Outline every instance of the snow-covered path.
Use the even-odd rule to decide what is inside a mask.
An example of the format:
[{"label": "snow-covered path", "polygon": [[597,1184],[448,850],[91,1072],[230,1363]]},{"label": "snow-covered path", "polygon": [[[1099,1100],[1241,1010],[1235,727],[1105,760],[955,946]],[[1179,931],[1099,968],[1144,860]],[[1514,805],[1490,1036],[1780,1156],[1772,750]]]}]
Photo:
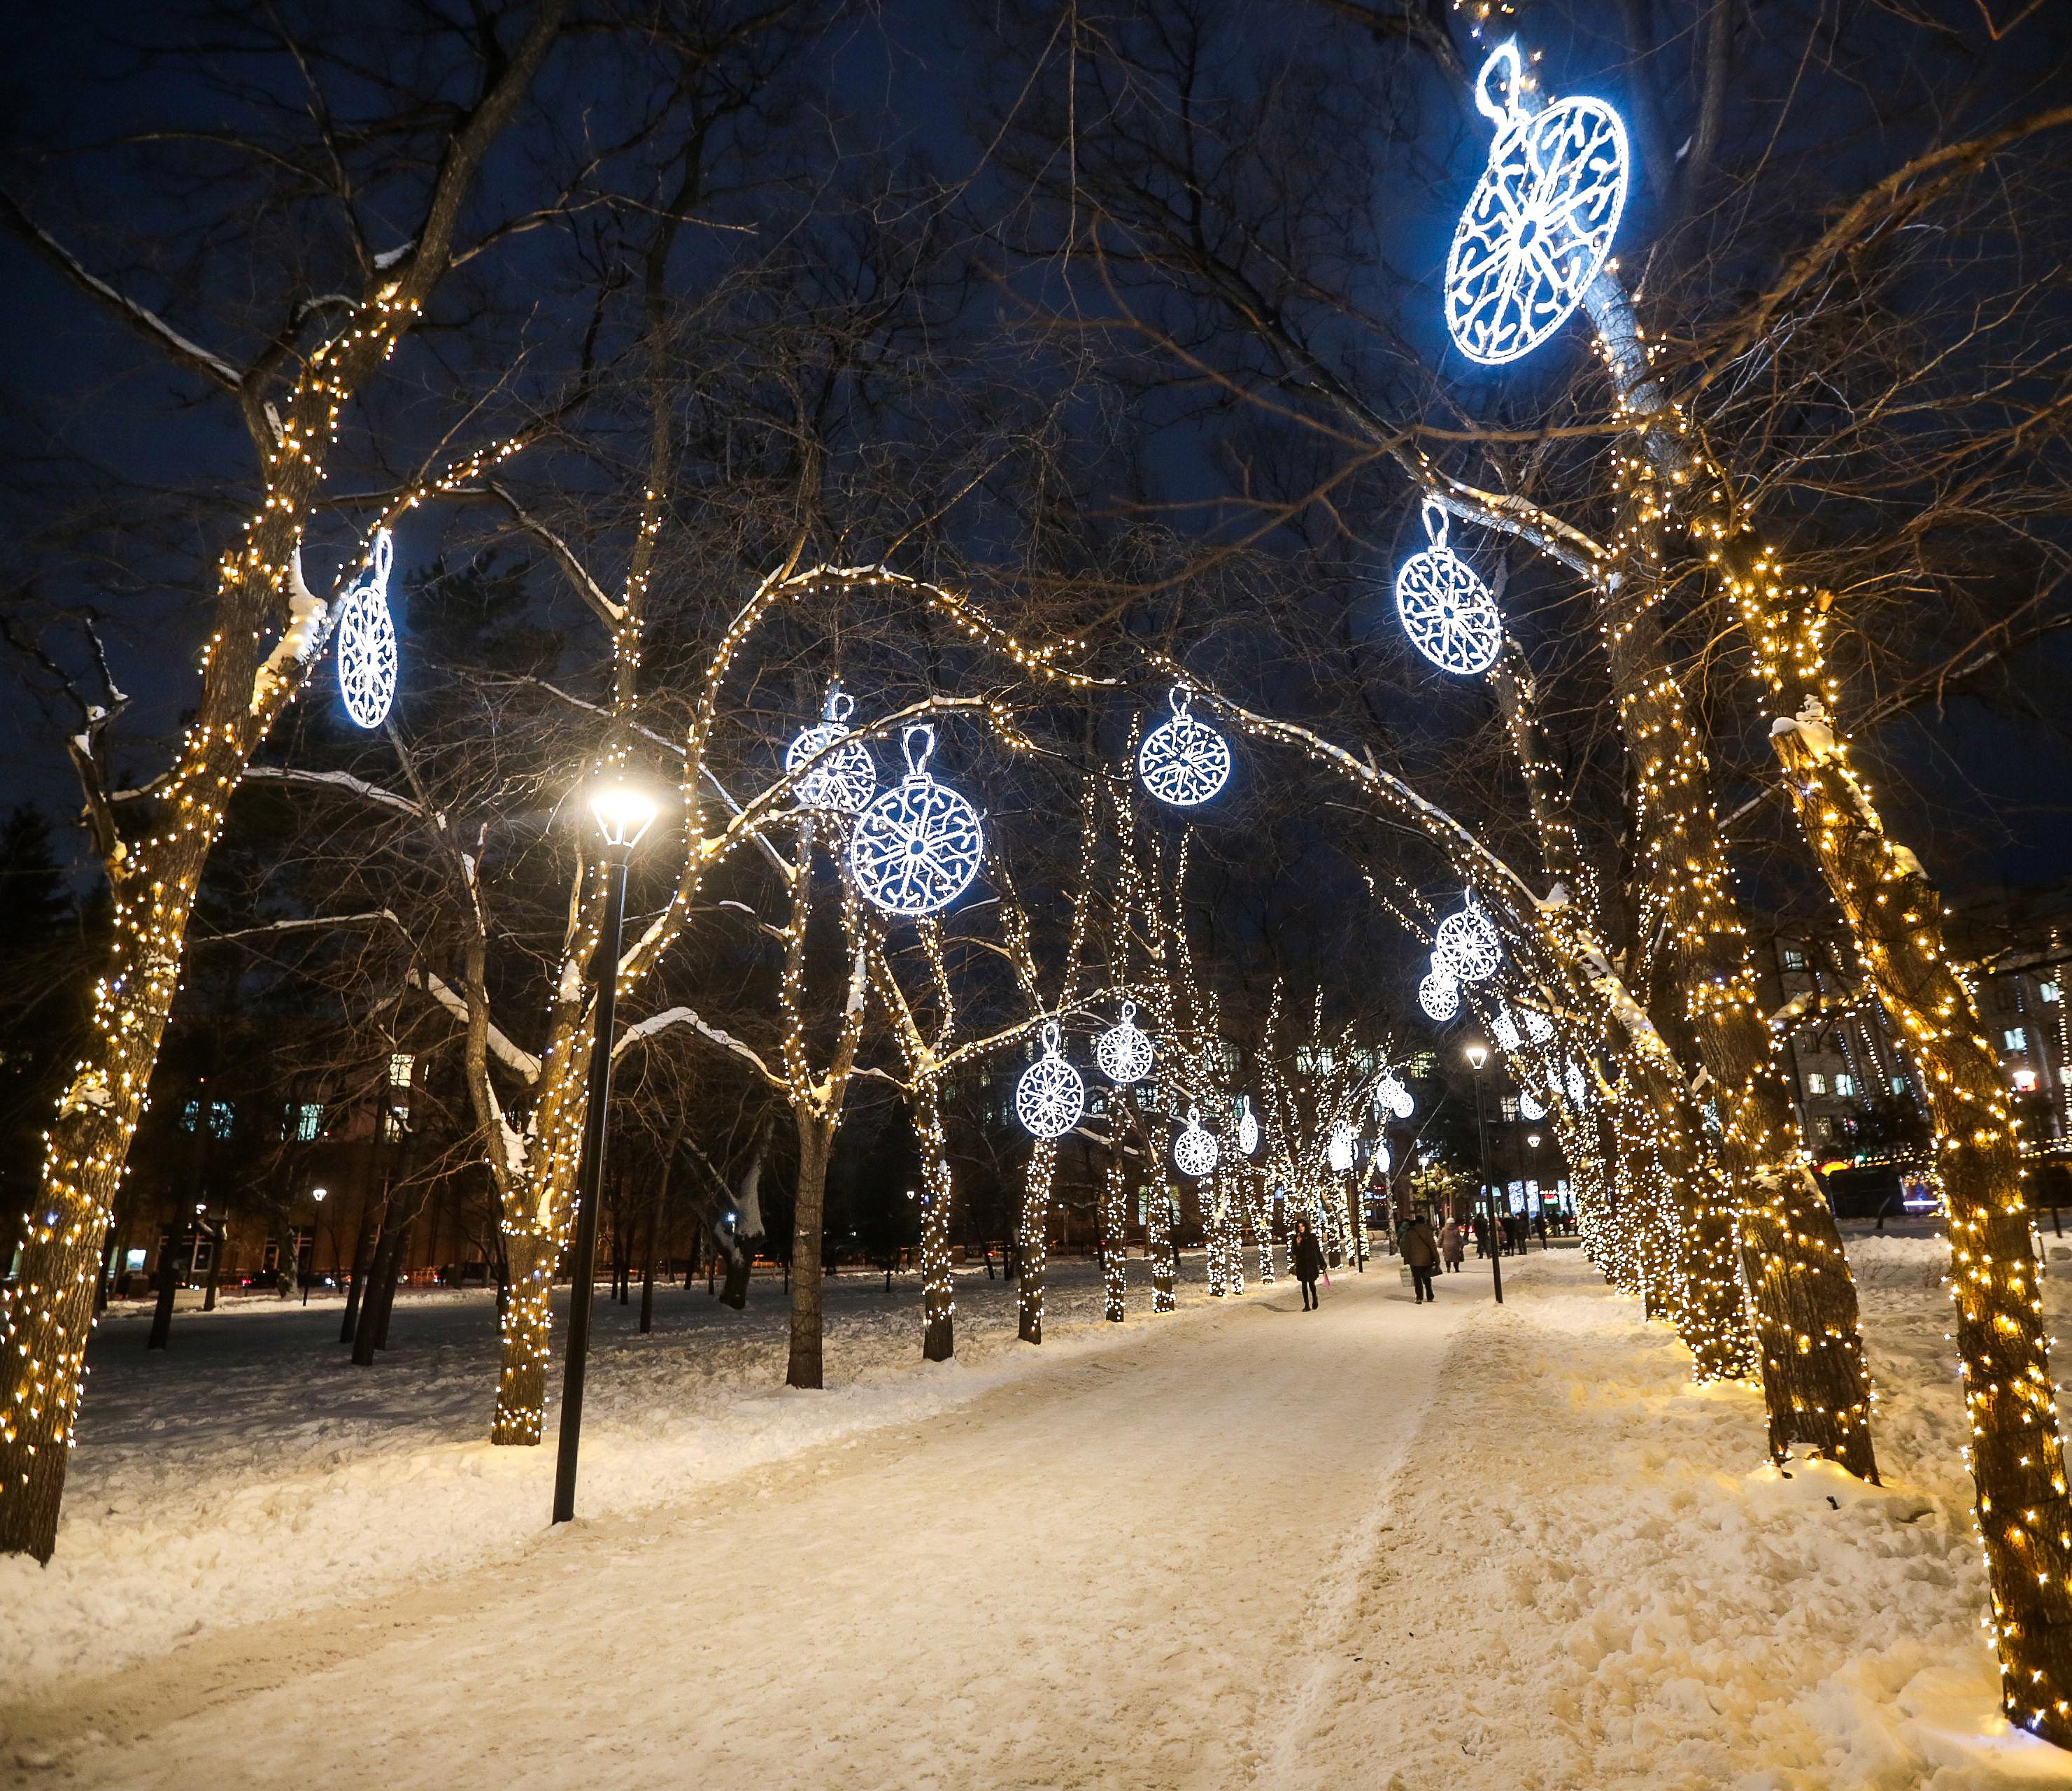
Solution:
[{"label": "snow-covered path", "polygon": [[939,1417],[818,1448],[643,1514],[586,1521],[541,1538],[501,1570],[384,1600],[223,1632],[16,1719],[32,1749],[95,1729],[105,1742],[61,1750],[63,1782],[134,1786],[445,1786],[456,1775],[505,1787],[648,1787],[689,1777],[713,1786],[1219,1786],[1281,1775],[1327,1677],[1320,1665],[1375,1550],[1397,1471],[1433,1395],[1449,1341],[1487,1297],[1476,1277],[1454,1278],[1437,1308],[1415,1309],[1387,1266],[1365,1278],[1341,1274],[1322,1311],[1304,1315],[1292,1284],[1165,1323],[1135,1320],[1122,1347],[1064,1356]]}]

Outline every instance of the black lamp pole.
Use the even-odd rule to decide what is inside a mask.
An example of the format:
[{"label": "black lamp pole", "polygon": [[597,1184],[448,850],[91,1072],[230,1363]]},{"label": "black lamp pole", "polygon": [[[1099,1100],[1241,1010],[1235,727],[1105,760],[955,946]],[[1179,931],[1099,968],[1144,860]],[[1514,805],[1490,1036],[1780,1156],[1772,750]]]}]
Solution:
[{"label": "black lamp pole", "polygon": [[588,1081],[586,1123],[578,1188],[578,1210],[572,1263],[572,1289],[552,1521],[557,1524],[573,1519],[594,1291],[594,1278],[612,1061],[617,976],[627,873],[628,842],[606,847],[607,891],[598,945],[591,961],[591,979],[597,986],[593,1047]]}]

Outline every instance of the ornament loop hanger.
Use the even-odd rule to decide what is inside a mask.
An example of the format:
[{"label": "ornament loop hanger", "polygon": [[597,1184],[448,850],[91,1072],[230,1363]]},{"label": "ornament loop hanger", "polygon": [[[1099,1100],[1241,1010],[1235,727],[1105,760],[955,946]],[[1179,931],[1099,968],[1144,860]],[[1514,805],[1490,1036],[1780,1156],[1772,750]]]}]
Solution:
[{"label": "ornament loop hanger", "polygon": [[1132,1024],[1138,1011],[1137,1003],[1133,999],[1126,999],[1122,1003],[1120,1011],[1121,1023],[1127,1025]]},{"label": "ornament loop hanger", "polygon": [[1430,544],[1436,550],[1447,550],[1450,522],[1449,513],[1436,499],[1428,496],[1422,500],[1421,519]]},{"label": "ornament loop hanger", "polygon": [[377,529],[370,553],[366,585],[384,587],[390,576],[393,559],[393,539],[392,532],[385,527]]},{"label": "ornament loop hanger", "polygon": [[[927,723],[908,725],[902,733],[902,749],[907,767],[907,782],[920,781],[927,778],[927,767],[935,749],[936,740],[935,729]],[[915,745],[916,735],[920,738],[921,743],[917,755]]]},{"label": "ornament loop hanger", "polygon": [[1193,694],[1190,687],[1183,682],[1174,686],[1169,694],[1169,704],[1176,719],[1184,719],[1187,718]]},{"label": "ornament loop hanger", "polygon": [[838,681],[830,682],[824,703],[823,720],[837,723],[845,723],[854,711],[854,698],[842,690]]},{"label": "ornament loop hanger", "polygon": [[[1523,63],[1515,38],[1506,40],[1492,49],[1475,79],[1474,97],[1478,109],[1501,130],[1520,115],[1523,109],[1519,97],[1523,86]],[[1502,101],[1493,99],[1490,76],[1501,67],[1507,76]]]},{"label": "ornament loop hanger", "polygon": [[1060,1037],[1060,1027],[1056,1019],[1046,1019],[1041,1028],[1040,1037],[1045,1056],[1054,1057],[1059,1055]]}]

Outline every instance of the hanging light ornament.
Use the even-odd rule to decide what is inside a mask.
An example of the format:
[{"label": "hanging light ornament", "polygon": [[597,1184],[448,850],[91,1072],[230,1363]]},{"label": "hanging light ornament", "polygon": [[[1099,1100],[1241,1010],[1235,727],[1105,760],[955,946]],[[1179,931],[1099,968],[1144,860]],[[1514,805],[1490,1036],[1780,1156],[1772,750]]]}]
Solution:
[{"label": "hanging light ornament", "polygon": [[383,528],[376,533],[368,571],[342,600],[337,627],[337,668],[343,702],[350,718],[362,729],[373,729],[383,723],[393,704],[399,672],[397,639],[386,598],[393,558],[393,535]]},{"label": "hanging light ornament", "polygon": [[1491,1031],[1499,1049],[1507,1053],[1517,1052],[1523,1043],[1523,1035],[1516,1022],[1507,1006],[1500,1006],[1491,1021]]},{"label": "hanging light ornament", "polygon": [[1422,1009],[1433,1021],[1443,1023],[1456,1016],[1460,1007],[1460,985],[1457,978],[1435,961],[1432,969],[1419,984],[1418,999]]},{"label": "hanging light ornament", "polygon": [[1220,1153],[1216,1139],[1200,1126],[1198,1109],[1190,1104],[1186,1127],[1176,1136],[1172,1148],[1173,1162],[1181,1173],[1196,1179],[1207,1175],[1215,1169]]},{"label": "hanging light ornament", "polygon": [[1486,671],[1498,658],[1503,639],[1503,619],[1485,583],[1449,546],[1449,520],[1442,507],[1427,498],[1420,510],[1429,546],[1407,558],[1399,569],[1394,587],[1396,606],[1405,634],[1418,651],[1441,670],[1457,676],[1474,676]]},{"label": "hanging light ornament", "polygon": [[1157,799],[1174,807],[1194,807],[1211,799],[1225,786],[1232,765],[1228,744],[1219,731],[1193,717],[1189,710],[1192,694],[1185,685],[1175,685],[1169,695],[1173,718],[1150,732],[1141,743],[1138,756],[1139,775],[1146,789]]},{"label": "hanging light ornament", "polygon": [[[1485,365],[1502,365],[1521,358],[1544,343],[1570,315],[1606,261],[1626,200],[1630,157],[1626,131],[1618,114],[1602,101],[1576,95],[1531,113],[1525,109],[1522,60],[1514,39],[1495,47],[1478,74],[1474,92],[1478,108],[1497,126],[1487,166],[1462,215],[1444,274],[1445,313],[1453,340],[1467,357]],[[1491,90],[1493,75],[1504,81],[1501,97]]]},{"label": "hanging light ornament", "polygon": [[1521,1090],[1517,1098],[1519,1114],[1527,1122],[1536,1122],[1546,1117],[1547,1109],[1531,1092]]},{"label": "hanging light ornament", "polygon": [[1018,1118],[1033,1137],[1047,1140],[1062,1137],[1076,1126],[1085,1109],[1085,1090],[1082,1077],[1060,1053],[1060,1031],[1057,1022],[1050,1020],[1042,1027],[1042,1054],[1024,1071],[1017,1085],[1015,1102]]},{"label": "hanging light ornament", "polygon": [[1404,1083],[1392,1072],[1383,1075],[1377,1086],[1376,1093],[1377,1110],[1383,1108],[1396,1119],[1408,1119],[1415,1113],[1415,1100]]},{"label": "hanging light ornament", "polygon": [[979,814],[962,794],[935,781],[925,769],[935,743],[935,730],[925,723],[906,727],[902,742],[908,770],[905,778],[867,805],[858,817],[849,841],[849,863],[861,893],[876,907],[890,913],[916,916],[933,913],[948,905],[970,884],[983,859],[985,835]]},{"label": "hanging light ornament", "polygon": [[1579,1065],[1572,1063],[1567,1067],[1565,1077],[1566,1092],[1572,1104],[1579,1109],[1584,1105],[1587,1090],[1585,1080]]},{"label": "hanging light ornament", "polygon": [[1378,1142],[1372,1161],[1373,1170],[1375,1174],[1385,1178],[1391,1173],[1392,1167],[1392,1156],[1386,1140]]},{"label": "hanging light ornament", "polygon": [[1355,1138],[1352,1130],[1343,1120],[1334,1125],[1327,1146],[1327,1161],[1334,1173],[1342,1174],[1350,1170],[1354,1163]]},{"label": "hanging light ornament", "polygon": [[801,731],[786,751],[785,770],[792,772],[824,748],[834,747],[799,778],[794,788],[801,806],[854,815],[867,806],[878,786],[874,764],[865,746],[855,741],[836,747],[850,734],[847,723],[854,709],[853,698],[831,684],[825,700],[821,723]]},{"label": "hanging light ornament", "polygon": [[1550,1042],[1556,1033],[1552,1020],[1547,1015],[1536,1008],[1527,1007],[1523,1011],[1523,1023],[1527,1040],[1536,1044]]},{"label": "hanging light ornament", "polygon": [[1463,982],[1478,982],[1494,974],[1501,963],[1501,941],[1494,925],[1470,894],[1462,909],[1441,922],[1435,933],[1433,953],[1434,965]]},{"label": "hanging light ornament", "polygon": [[1154,1053],[1153,1040],[1134,1024],[1137,1006],[1133,1000],[1124,1001],[1118,1025],[1100,1034],[1095,1044],[1095,1058],[1104,1075],[1119,1086],[1129,1086],[1142,1080],[1152,1069]]},{"label": "hanging light ornament", "polygon": [[1241,1153],[1248,1159],[1257,1152],[1260,1141],[1260,1131],[1258,1121],[1252,1110],[1249,1095],[1240,1094],[1238,1097],[1238,1111],[1236,1122],[1236,1141]]}]

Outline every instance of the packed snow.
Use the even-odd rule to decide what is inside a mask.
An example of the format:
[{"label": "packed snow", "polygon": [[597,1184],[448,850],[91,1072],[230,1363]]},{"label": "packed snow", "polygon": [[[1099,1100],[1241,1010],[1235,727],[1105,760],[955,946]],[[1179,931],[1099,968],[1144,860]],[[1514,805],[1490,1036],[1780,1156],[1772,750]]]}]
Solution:
[{"label": "packed snow", "polygon": [[1102,1325],[1090,1265],[1054,1272],[1049,1343],[1014,1343],[1011,1288],[968,1273],[960,1283],[960,1362],[920,1365],[912,1284],[846,1274],[831,1284],[828,1393],[783,1392],[782,1294],[759,1283],[748,1314],[726,1312],[699,1287],[660,1293],[656,1337],[633,1335],[631,1311],[602,1303],[578,1525],[544,1531],[552,1451],[492,1451],[481,1442],[495,1322],[487,1299],[452,1295],[399,1306],[392,1356],[371,1372],[340,1361],[335,1311],[181,1316],[170,1357],[146,1357],[134,1320],[104,1329],[59,1554],[47,1571],[0,1562],[0,1715],[16,1784],[363,1785],[373,1735],[390,1785],[445,1785],[457,1762],[512,1787],[648,1785],[690,1768],[717,1786],[1260,1785],[1446,1791],[1959,1791],[2072,1783],[2072,1759],[2001,1723],[1958,1439],[1963,1427],[1938,1240],[1851,1238],[1879,1398],[1880,1488],[1819,1463],[1764,1464],[1760,1397],[1746,1387],[1691,1388],[1685,1352],[1566,1250],[1507,1265],[1503,1308],[1474,1261],[1421,1310],[1385,1258],[1303,1315],[1289,1283],[1212,1303],[1190,1281],[1181,1314],[1153,1320],[1136,1261],[1128,1324]]}]

